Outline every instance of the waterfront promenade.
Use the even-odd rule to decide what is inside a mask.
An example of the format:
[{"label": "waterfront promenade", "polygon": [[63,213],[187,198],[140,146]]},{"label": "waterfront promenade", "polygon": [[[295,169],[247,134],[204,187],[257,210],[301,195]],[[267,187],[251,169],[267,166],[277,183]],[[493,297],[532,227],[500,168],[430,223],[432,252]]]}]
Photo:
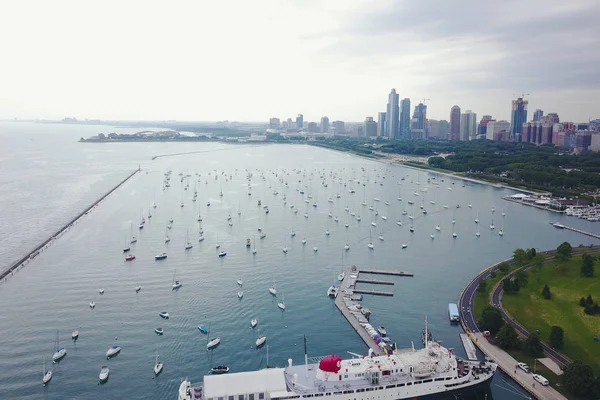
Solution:
[{"label": "waterfront promenade", "polygon": [[5,270],[0,272],[0,280],[5,279],[16,270],[17,270],[33,259],[42,251],[53,243],[53,241],[57,239],[69,229],[79,220],[90,212],[111,194],[127,182],[135,175],[141,171],[140,166],[136,170],[131,173],[110,190],[94,202],[88,207],[61,227],[52,235],[42,243],[38,245],[25,255],[13,263]]}]

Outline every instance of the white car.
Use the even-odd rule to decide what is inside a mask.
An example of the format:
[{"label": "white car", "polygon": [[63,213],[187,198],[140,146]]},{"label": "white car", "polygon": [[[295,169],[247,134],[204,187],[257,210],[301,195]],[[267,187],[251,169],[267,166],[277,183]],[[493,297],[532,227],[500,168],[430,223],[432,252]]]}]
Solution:
[{"label": "white car", "polygon": [[525,372],[528,373],[531,371],[530,369],[525,363],[519,362],[518,365],[519,368]]},{"label": "white car", "polygon": [[545,386],[549,385],[549,381],[545,378],[542,376],[538,374],[532,374],[533,379],[534,379],[542,385]]}]

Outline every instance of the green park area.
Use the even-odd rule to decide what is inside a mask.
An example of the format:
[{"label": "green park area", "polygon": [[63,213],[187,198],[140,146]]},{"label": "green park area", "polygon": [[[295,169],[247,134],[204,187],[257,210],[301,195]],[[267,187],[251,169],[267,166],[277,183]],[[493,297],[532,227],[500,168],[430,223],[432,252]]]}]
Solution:
[{"label": "green park area", "polygon": [[[526,283],[521,285],[519,291],[515,293],[505,293],[503,297],[503,306],[513,317],[531,333],[539,330],[540,339],[548,343],[552,325],[562,327],[564,333],[563,345],[557,349],[573,360],[578,359],[591,366],[597,374],[600,374],[600,342],[594,341],[595,336],[600,338],[600,310],[595,306],[600,299],[600,273],[587,277],[582,275],[581,268],[583,261],[582,256],[577,255],[562,261],[557,260],[546,262],[539,268],[532,268]],[[545,297],[542,292],[547,284],[550,295]],[[586,302],[591,303],[586,312]],[[586,299],[580,305],[581,298]],[[587,301],[589,294],[591,301]]]}]

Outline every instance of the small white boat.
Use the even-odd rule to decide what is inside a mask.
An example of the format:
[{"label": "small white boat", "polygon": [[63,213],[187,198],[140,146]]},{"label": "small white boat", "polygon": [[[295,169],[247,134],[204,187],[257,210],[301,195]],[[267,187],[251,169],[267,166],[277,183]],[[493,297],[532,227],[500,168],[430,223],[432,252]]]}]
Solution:
[{"label": "small white boat", "polygon": [[218,256],[221,258],[226,256],[227,254],[228,253],[224,250],[222,251],[220,251]]},{"label": "small white boat", "polygon": [[503,236],[503,230],[501,230],[498,232],[499,236]]},{"label": "small white boat", "polygon": [[258,337],[256,341],[256,347],[259,347],[263,345],[266,341],[267,337],[264,335],[262,335]]},{"label": "small white boat", "polygon": [[430,235],[431,239],[434,239],[435,237],[435,236],[433,233]]},{"label": "small white boat", "polygon": [[101,383],[107,381],[109,377],[109,370],[108,366],[102,366],[99,375],[99,379]]},{"label": "small white boat", "polygon": [[403,249],[407,248],[408,245],[406,244],[402,244],[401,248],[402,246],[402,250]]},{"label": "small white boat", "polygon": [[314,245],[313,250],[315,253],[318,251],[318,247],[316,246],[315,247]]},{"label": "small white boat", "polygon": [[89,303],[89,307],[93,309],[95,308],[95,301],[94,303],[93,301]]},{"label": "small white boat", "polygon": [[238,291],[238,294],[237,292],[238,299],[242,299],[243,295],[243,291]]},{"label": "small white boat", "polygon": [[177,289],[181,287],[182,287],[182,283],[178,280],[175,280],[172,285],[172,289]]},{"label": "small white boat", "polygon": [[158,328],[154,328],[155,333],[159,335],[163,335],[164,333],[164,332],[163,328],[159,327]]},{"label": "small white boat", "polygon": [[155,365],[153,371],[154,371],[154,375],[157,376],[162,372],[163,368],[163,363],[158,361],[159,357],[158,353],[158,349],[156,353],[156,358]]},{"label": "small white boat", "polygon": [[167,319],[169,318],[169,313],[164,311],[162,312],[159,313],[159,314],[162,318]]},{"label": "small white boat", "polygon": [[345,244],[344,249],[346,251],[348,251],[350,248],[351,247],[347,244]]},{"label": "small white boat", "polygon": [[217,337],[212,339],[207,343],[207,350],[215,347],[220,344],[220,339],[221,338]]},{"label": "small white boat", "polygon": [[75,341],[78,339],[79,335],[79,334],[78,330],[74,330],[72,333],[72,340]]},{"label": "small white boat", "polygon": [[52,374],[53,374],[51,370],[46,370],[45,362],[45,358],[44,356],[43,369],[43,375],[42,382],[44,387],[52,378]]},{"label": "small white boat", "polygon": [[270,294],[274,296],[278,295],[277,294],[277,291],[275,287],[275,285],[274,285],[268,289]]},{"label": "small white boat", "polygon": [[375,227],[377,226],[376,222],[372,222],[371,225]]},{"label": "small white boat", "polygon": [[171,223],[173,223],[173,218],[170,218],[169,221]]},{"label": "small white boat", "polygon": [[372,250],[374,249],[374,245],[372,243],[368,243],[367,247]]},{"label": "small white boat", "polygon": [[307,241],[306,240],[304,237],[301,242],[303,246],[304,245],[305,245]]},{"label": "small white boat", "polygon": [[382,336],[387,336],[387,332],[384,326],[380,326],[377,330],[381,335]]},{"label": "small white boat", "polygon": [[254,317],[251,321],[251,328],[255,328],[257,326],[258,322],[259,321],[255,318]]},{"label": "small white boat", "polygon": [[139,284],[138,286],[136,286],[135,291],[137,294],[140,290],[141,291],[142,288]]},{"label": "small white boat", "polygon": [[155,256],[155,260],[159,260],[166,259],[167,257],[167,253],[163,252],[164,253],[161,253]]},{"label": "small white boat", "polygon": [[328,230],[325,231],[326,236],[329,236],[330,235],[330,231]]},{"label": "small white boat", "polygon": [[65,348],[61,348],[59,342],[59,337],[58,332],[57,330],[56,349],[52,357],[53,364],[54,363],[56,363],[66,356],[66,350]]},{"label": "small white boat", "polygon": [[435,229],[438,231],[441,231],[441,229],[439,225],[436,225]]},{"label": "small white boat", "polygon": [[387,220],[387,217],[385,216],[381,216],[382,220]]},{"label": "small white boat", "polygon": [[103,295],[105,291],[104,288],[100,288],[99,291],[100,294]]},{"label": "small white boat", "polygon": [[452,234],[453,238],[456,238],[457,237],[457,233],[455,232]]},{"label": "small white boat", "polygon": [[243,285],[243,283],[242,279],[238,279],[237,282],[238,285],[241,286]]},{"label": "small white boat", "polygon": [[384,241],[385,240],[383,235],[381,233],[379,236],[379,240],[382,241]]},{"label": "small white boat", "polygon": [[121,349],[120,346],[117,345],[113,345],[107,350],[106,355],[107,359],[111,359],[110,358],[115,356],[120,353]]},{"label": "small white boat", "polygon": [[282,301],[277,304],[278,308],[282,310],[283,311],[285,310],[286,306],[285,304],[284,297],[283,297]]},{"label": "small white boat", "polygon": [[205,239],[203,235],[200,235],[199,238],[199,242],[205,241],[203,240]]},{"label": "small white boat", "polygon": [[283,253],[287,253],[288,252],[288,248],[287,247],[283,247],[282,249]]}]

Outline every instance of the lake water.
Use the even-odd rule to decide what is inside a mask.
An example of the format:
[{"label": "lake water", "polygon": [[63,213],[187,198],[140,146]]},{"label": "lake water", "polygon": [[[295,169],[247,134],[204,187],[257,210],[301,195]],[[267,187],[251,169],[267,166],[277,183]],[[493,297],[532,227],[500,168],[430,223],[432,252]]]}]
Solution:
[{"label": "lake water", "polygon": [[[143,143],[91,144],[77,143],[78,137],[111,132],[134,132],[140,129],[2,122],[0,128],[0,268],[6,268],[138,167],[142,170],[35,259],[0,285],[1,318],[0,333],[0,398],[44,397],[50,399],[175,398],[181,377],[198,383],[213,365],[226,364],[234,371],[252,370],[266,366],[267,348],[253,348],[259,331],[249,327],[251,317],[259,318],[260,333],[268,336],[269,364],[285,365],[288,358],[303,362],[302,335],[307,337],[309,356],[368,352],[364,344],[325,294],[340,269],[343,245],[351,245],[343,264],[414,272],[414,278],[386,278],[396,283],[379,289],[393,291],[394,297],[365,296],[363,303],[372,311],[372,325],[385,325],[389,335],[401,348],[419,344],[425,316],[435,337],[464,356],[458,333],[462,330],[448,321],[447,308],[474,275],[489,265],[510,256],[516,247],[550,249],[564,241],[588,245],[595,242],[586,236],[550,227],[549,219],[587,230],[598,230],[592,223],[506,202],[501,197],[515,192],[302,145],[235,146],[216,143]],[[54,378],[48,387],[41,386],[43,356],[51,360],[57,329],[68,356],[53,366]],[[522,391],[499,371],[490,388],[494,399],[522,399]],[[221,336],[222,343],[214,350],[206,352],[207,337],[196,328],[202,322],[211,328],[210,336]],[[139,241],[131,246],[136,259],[126,264],[122,250],[132,228]],[[274,281],[288,308],[282,313],[268,290]],[[151,377],[157,348],[166,367],[157,380]],[[98,373],[103,364],[112,369],[108,384],[97,386]],[[122,347],[121,354],[107,362],[105,352],[114,343]],[[152,159],[154,155],[201,151],[204,153]],[[171,187],[163,189],[164,171],[172,169]],[[164,241],[168,218],[174,219],[169,244]],[[198,242],[199,213],[203,217],[204,242]],[[409,233],[410,221],[402,212],[414,213],[415,233]],[[188,191],[180,181],[179,173],[190,174]],[[243,300],[237,298],[237,279],[243,279]],[[256,256],[245,245],[246,237],[256,242]],[[170,290],[174,277],[184,284],[178,292]],[[81,335],[76,344],[70,341],[71,330],[78,329]],[[154,261],[154,254],[168,252],[167,260]],[[137,228],[142,214],[148,219],[143,230]],[[159,311],[169,311],[170,320],[161,320]],[[184,251],[186,235],[195,247]],[[260,200],[269,206],[270,214],[256,204]],[[217,242],[228,256],[218,258]],[[267,238],[258,239],[258,226],[263,228]],[[155,335],[154,327],[163,327],[164,336]],[[481,237],[475,237],[477,215]],[[195,187],[199,194],[196,202],[191,201]],[[371,236],[375,249],[366,248]],[[97,303],[94,311],[87,306],[90,301]],[[415,201],[412,212],[406,201]],[[360,223],[349,212],[362,216]],[[250,190],[246,175],[252,173]],[[139,283],[143,288],[138,294],[134,289]],[[496,230],[488,229],[493,218]],[[226,222],[231,214],[233,227]],[[503,226],[502,238],[496,232]],[[428,210],[423,216],[420,205]]]}]

